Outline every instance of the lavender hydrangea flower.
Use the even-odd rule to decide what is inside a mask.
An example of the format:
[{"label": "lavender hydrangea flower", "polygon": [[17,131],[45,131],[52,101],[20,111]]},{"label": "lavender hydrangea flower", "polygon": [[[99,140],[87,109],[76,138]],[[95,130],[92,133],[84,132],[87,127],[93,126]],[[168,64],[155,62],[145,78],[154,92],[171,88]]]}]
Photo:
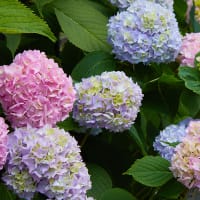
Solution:
[{"label": "lavender hydrangea flower", "polygon": [[134,0],[109,0],[111,3],[112,4],[116,6],[121,9],[125,9],[129,7],[132,2],[134,2]]},{"label": "lavender hydrangea flower", "polygon": [[[123,9],[127,8],[134,2],[136,1],[134,0],[110,0],[111,3],[121,9]],[[163,6],[164,7],[165,7],[172,10],[173,8],[173,6],[174,0],[147,0],[149,1],[157,3]]]},{"label": "lavender hydrangea flower", "polygon": [[154,143],[153,144],[154,149],[159,152],[160,155],[167,160],[171,161],[171,159],[174,153],[176,145],[182,142],[183,139],[186,135],[186,129],[190,119],[187,119],[177,125],[171,125],[167,126],[164,130],[163,129],[160,133],[155,139]]},{"label": "lavender hydrangea flower", "polygon": [[108,25],[108,41],[113,48],[112,52],[116,55],[116,58],[123,61],[127,61],[133,64],[142,62],[146,64],[151,62],[160,63],[164,63],[174,61],[178,54],[181,44],[181,35],[179,31],[177,22],[174,13],[170,10],[163,7],[158,4],[144,0],[138,0],[131,4],[131,6],[127,10],[122,12],[118,12],[116,16],[110,17]]},{"label": "lavender hydrangea flower", "polygon": [[105,128],[111,131],[116,132],[120,132],[130,128],[136,118],[140,108],[143,95],[141,89],[137,84],[138,83],[133,83],[132,79],[126,76],[124,72],[116,71],[118,72],[105,72],[100,75],[89,77],[91,78],[82,79],[82,82],[76,84],[75,88],[77,92],[77,100],[74,105],[73,114],[73,118],[82,126],[89,128]]},{"label": "lavender hydrangea flower", "polygon": [[91,188],[90,176],[86,167],[82,160],[80,153],[80,150],[75,139],[63,130],[47,125],[39,129],[29,127],[16,129],[12,134],[9,134],[8,143],[9,154],[6,170],[3,176],[3,180],[7,186],[16,192],[19,196],[28,200],[32,199],[35,192],[39,192],[47,196],[48,198],[58,200],[68,199],[73,200],[86,200],[86,191]]}]

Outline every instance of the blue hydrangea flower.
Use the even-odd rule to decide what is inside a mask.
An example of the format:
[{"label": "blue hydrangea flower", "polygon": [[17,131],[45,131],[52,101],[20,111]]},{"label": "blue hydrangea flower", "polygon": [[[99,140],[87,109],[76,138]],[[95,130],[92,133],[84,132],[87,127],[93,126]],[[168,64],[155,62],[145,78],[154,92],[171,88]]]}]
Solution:
[{"label": "blue hydrangea flower", "polygon": [[87,78],[82,80],[82,82],[75,84],[75,88],[77,93],[77,100],[74,105],[73,112],[73,118],[82,126],[89,128],[96,128],[93,130],[98,130],[104,128],[114,132],[121,132],[125,130],[130,128],[136,118],[140,108],[143,95],[141,89],[137,84],[133,82],[131,78],[127,77],[124,72],[105,72],[100,75]]},{"label": "blue hydrangea flower", "polygon": [[[137,0],[110,0],[111,3],[121,9],[124,9],[129,7],[132,3],[136,1]],[[149,1],[157,3],[164,7],[165,7],[172,10],[173,8],[173,6],[174,0],[147,0]],[[144,0],[140,0],[142,1]]]},{"label": "blue hydrangea flower", "polygon": [[47,125],[39,129],[29,127],[16,129],[12,134],[9,134],[8,143],[9,154],[6,170],[3,176],[3,180],[8,187],[10,188],[22,198],[29,200],[33,198],[35,192],[39,192],[45,195],[50,199],[60,200],[67,199],[74,200],[81,199],[86,200],[86,191],[91,188],[90,176],[86,167],[82,160],[80,153],[80,149],[75,139],[66,132],[58,128],[52,128]]},{"label": "blue hydrangea flower", "polygon": [[108,41],[114,49],[112,51],[120,61],[127,61],[131,63],[148,63],[152,62],[159,63],[164,63],[174,61],[178,54],[181,44],[181,35],[179,31],[177,22],[175,16],[173,12],[163,7],[156,3],[154,3],[144,0],[136,0],[126,11],[118,12],[117,16],[110,17],[108,25]]},{"label": "blue hydrangea flower", "polygon": [[163,129],[160,133],[155,139],[153,146],[155,151],[158,151],[161,156],[162,157],[170,161],[174,153],[176,145],[180,143],[186,135],[186,129],[190,120],[191,119],[186,119],[178,124],[179,125],[171,125],[167,126],[164,130]]}]

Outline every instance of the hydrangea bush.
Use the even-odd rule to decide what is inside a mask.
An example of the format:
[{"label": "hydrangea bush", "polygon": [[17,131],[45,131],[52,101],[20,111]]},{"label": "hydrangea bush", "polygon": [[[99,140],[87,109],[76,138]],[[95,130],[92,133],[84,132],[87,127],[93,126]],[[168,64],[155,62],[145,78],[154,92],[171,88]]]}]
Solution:
[{"label": "hydrangea bush", "polygon": [[37,0],[0,0],[0,7],[0,160],[0,199],[5,200],[105,200],[109,199],[140,200],[194,200],[199,199],[200,180],[199,176],[200,128],[200,39],[199,0],[191,0],[55,0],[41,1]]}]

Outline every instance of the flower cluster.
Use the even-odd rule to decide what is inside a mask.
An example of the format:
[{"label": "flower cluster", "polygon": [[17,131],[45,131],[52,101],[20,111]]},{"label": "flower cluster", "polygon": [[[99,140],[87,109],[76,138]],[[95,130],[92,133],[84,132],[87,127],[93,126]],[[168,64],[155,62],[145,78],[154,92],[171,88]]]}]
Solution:
[{"label": "flower cluster", "polygon": [[181,35],[179,31],[177,22],[174,14],[172,11],[165,8],[156,3],[145,1],[137,0],[125,11],[119,12],[116,16],[110,17],[108,25],[108,42],[112,45],[113,49],[112,51],[116,56],[119,60],[126,61],[133,63],[141,63],[139,62],[148,63],[153,62],[160,63],[174,61],[178,54],[181,44]]},{"label": "flower cluster", "polygon": [[55,125],[59,121],[64,120],[72,109],[75,98],[75,91],[73,87],[71,78],[66,76],[63,70],[55,63],[53,59],[48,59],[44,53],[37,50],[28,50],[21,53],[16,56],[12,64],[2,66],[0,70],[0,102],[7,117],[7,118],[11,123],[13,127],[22,127],[28,125],[28,124],[34,127],[41,127],[47,124]]},{"label": "flower cluster", "polygon": [[167,126],[164,130],[163,129],[160,133],[155,139],[154,143],[153,144],[154,149],[159,152],[160,155],[167,160],[171,161],[171,159],[174,153],[176,145],[182,141],[186,134],[186,126],[182,124],[180,125],[171,125]]},{"label": "flower cluster", "polygon": [[16,129],[13,133],[9,134],[8,141],[8,147],[9,151],[7,167],[3,177],[5,184],[15,191],[19,196],[27,200],[31,199],[36,191],[46,195],[49,199],[64,200],[62,199],[79,200],[86,200],[86,192],[91,186],[90,178],[87,169],[82,161],[80,154],[80,150],[75,139],[63,130],[47,125],[39,129],[29,127]]},{"label": "flower cluster", "polygon": [[[129,7],[132,3],[136,1],[137,0],[110,0],[111,3],[116,6],[120,8],[120,9],[124,9]],[[164,7],[168,8],[169,9],[173,10],[173,6],[174,0],[147,0],[149,1],[157,3]]]},{"label": "flower cluster", "polygon": [[7,151],[7,141],[8,127],[3,118],[1,116],[0,119],[0,170],[3,169],[4,164],[5,164],[8,152]]},{"label": "flower cluster", "polygon": [[187,129],[186,128],[187,135],[196,136],[200,136],[200,120],[193,120],[189,122]]},{"label": "flower cluster", "polygon": [[173,172],[174,177],[175,177],[183,184],[187,187],[190,188],[200,188],[200,178],[199,174],[200,168],[200,161],[199,157],[200,147],[200,120],[196,121],[191,121],[186,131],[187,133],[186,137],[183,139],[182,143],[181,143],[176,147],[174,155],[172,157],[170,170]]},{"label": "flower cluster", "polygon": [[100,75],[89,77],[91,78],[82,79],[82,82],[76,84],[75,87],[77,94],[77,100],[74,105],[73,114],[74,119],[79,122],[80,125],[89,128],[105,128],[109,130],[114,132],[118,132],[123,131],[130,128],[136,118],[140,108],[143,95],[140,87],[135,83],[130,78],[126,76],[124,72],[118,72],[105,72]]},{"label": "flower cluster", "polygon": [[182,66],[186,65],[192,67],[194,67],[194,62],[195,56],[199,51],[200,53],[200,33],[188,33],[183,37],[182,41],[182,45],[180,50],[180,54],[181,64]]}]

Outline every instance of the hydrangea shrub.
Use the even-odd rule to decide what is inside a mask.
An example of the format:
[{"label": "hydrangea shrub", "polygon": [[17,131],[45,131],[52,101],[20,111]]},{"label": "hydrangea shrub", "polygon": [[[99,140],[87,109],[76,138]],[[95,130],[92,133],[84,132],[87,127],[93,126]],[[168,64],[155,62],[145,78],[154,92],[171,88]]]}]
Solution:
[{"label": "hydrangea shrub", "polygon": [[194,60],[195,55],[200,51],[198,42],[200,29],[199,10],[199,0],[105,0],[96,1],[81,0],[31,1],[0,0],[0,7],[0,148],[0,200],[98,200],[109,199],[168,200],[175,199],[196,200],[200,197],[199,184],[200,108],[200,80],[199,61],[198,57]]}]

